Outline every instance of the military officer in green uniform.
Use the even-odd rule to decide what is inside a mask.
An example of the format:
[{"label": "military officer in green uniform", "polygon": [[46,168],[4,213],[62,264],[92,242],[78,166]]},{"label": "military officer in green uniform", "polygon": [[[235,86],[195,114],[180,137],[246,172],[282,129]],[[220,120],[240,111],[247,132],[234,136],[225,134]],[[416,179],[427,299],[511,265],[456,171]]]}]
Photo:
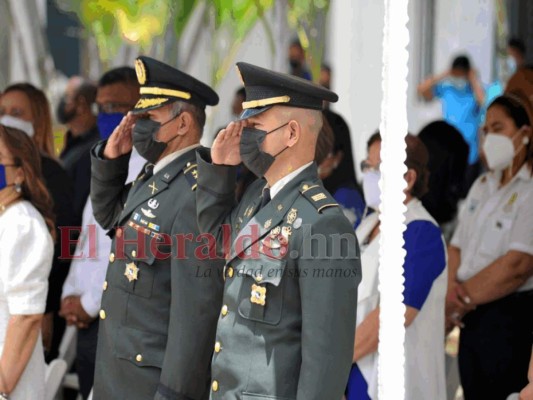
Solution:
[{"label": "military officer in green uniform", "polygon": [[[324,100],[332,102],[337,100],[337,94],[304,80],[241,62],[237,64],[246,90],[246,99],[240,121],[231,123],[219,133],[211,149],[197,150],[198,172],[197,207],[199,228],[214,235],[218,242],[227,242],[224,271],[225,284],[223,302],[219,316],[212,365],[211,399],[238,400],[340,400],[344,392],[352,362],[356,315],[357,289],[361,276],[358,244],[353,229],[338,205],[319,180],[314,160],[316,141],[322,125],[321,107]],[[236,204],[233,193],[237,166],[241,161],[260,178],[247,189],[240,203]]]},{"label": "military officer in green uniform", "polygon": [[[108,140],[97,144],[92,150],[91,199],[96,220],[114,235],[101,305],[94,389],[94,398],[100,400],[166,399],[197,400],[208,398],[210,388],[210,365],[218,315],[221,304],[223,281],[220,273],[222,262],[206,255],[205,243],[198,241],[195,194],[197,174],[194,150],[198,148],[205,120],[205,106],[218,104],[218,96],[210,87],[182,72],[148,57],[139,57],[135,64],[141,96],[133,112],[127,115]],[[148,161],[143,172],[132,185],[125,186],[132,146]]]}]

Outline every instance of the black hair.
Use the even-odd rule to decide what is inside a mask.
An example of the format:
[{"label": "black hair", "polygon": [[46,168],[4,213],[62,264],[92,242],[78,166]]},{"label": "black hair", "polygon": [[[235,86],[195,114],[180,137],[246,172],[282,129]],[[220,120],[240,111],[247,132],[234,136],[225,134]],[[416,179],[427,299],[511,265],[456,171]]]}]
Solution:
[{"label": "black hair", "polygon": [[297,38],[293,40],[292,40],[289,47],[297,47],[303,50],[303,47],[299,39]]},{"label": "black hair", "polygon": [[379,131],[376,131],[375,133],[371,135],[367,142],[367,151],[375,142],[379,141],[382,141],[381,135]]},{"label": "black hair", "polygon": [[97,88],[92,82],[84,81],[79,87],[76,91],[76,97],[83,97],[86,102],[89,105],[95,102],[97,93]]},{"label": "black hair", "polygon": [[137,77],[134,68],[125,66],[112,69],[103,74],[100,79],[98,83],[98,87],[106,86],[117,83],[122,83],[138,85]]},{"label": "black hair", "polygon": [[452,65],[452,69],[457,69],[462,70],[466,72],[470,71],[471,67],[471,64],[469,58],[465,55],[459,55],[453,60]]},{"label": "black hair", "polygon": [[522,39],[515,37],[511,38],[510,38],[508,42],[508,46],[517,50],[523,55],[525,55],[526,51],[526,47],[524,42]]},{"label": "black hair", "polygon": [[[500,106],[504,111],[506,115],[514,121],[515,125],[519,130],[524,125],[532,127],[532,122],[528,113],[528,109],[526,105],[529,100],[525,96],[518,94],[521,92],[510,92],[496,98],[488,107],[487,111],[494,106]],[[530,139],[529,143],[527,147],[526,161],[529,165],[532,173],[533,173],[533,140]]]}]

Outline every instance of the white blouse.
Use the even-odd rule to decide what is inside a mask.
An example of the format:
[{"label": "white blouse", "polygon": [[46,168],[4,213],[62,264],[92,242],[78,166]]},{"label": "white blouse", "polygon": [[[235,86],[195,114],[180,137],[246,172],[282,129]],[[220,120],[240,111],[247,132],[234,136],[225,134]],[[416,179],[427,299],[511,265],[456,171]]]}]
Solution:
[{"label": "white blouse", "polygon": [[[0,217],[0,352],[2,351],[10,318],[14,315],[44,314],[48,287],[48,276],[52,265],[53,249],[53,242],[42,216],[28,201],[21,201],[8,207]],[[34,350],[26,368],[10,398],[15,400],[20,399],[37,399],[43,397],[45,368],[42,340],[39,334]]]},{"label": "white blouse", "polygon": [[[531,202],[533,198],[533,180],[528,166],[524,165],[508,184],[499,188],[501,173],[491,172],[485,174],[478,178],[470,190],[459,217],[459,224],[452,239],[451,244],[461,250],[461,261],[458,271],[457,276],[460,281],[464,281],[475,275],[497,259],[505,255],[508,251],[513,250],[533,255],[533,208]],[[533,277],[517,290],[520,291],[533,289]]]}]

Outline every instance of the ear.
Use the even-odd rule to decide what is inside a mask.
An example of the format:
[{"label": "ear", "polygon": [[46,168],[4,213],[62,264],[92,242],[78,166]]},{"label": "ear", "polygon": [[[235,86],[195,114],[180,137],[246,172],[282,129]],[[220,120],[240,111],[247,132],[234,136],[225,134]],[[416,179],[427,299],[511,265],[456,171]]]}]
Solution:
[{"label": "ear", "polygon": [[16,170],[14,179],[14,183],[17,184],[22,184],[25,180],[25,176],[24,171],[22,167],[18,167]]},{"label": "ear", "polygon": [[194,121],[193,117],[191,113],[187,111],[183,111],[176,119],[178,125],[177,130],[177,134],[182,136],[188,133],[192,129],[194,125]]},{"label": "ear", "polygon": [[408,169],[407,173],[405,175],[405,179],[407,183],[407,185],[406,192],[411,193],[412,190],[417,179],[417,173],[416,171],[412,169]]},{"label": "ear", "polygon": [[298,141],[301,134],[301,126],[297,121],[293,120],[291,120],[288,125],[289,135],[289,139],[287,145],[289,147],[291,147],[295,145]]}]

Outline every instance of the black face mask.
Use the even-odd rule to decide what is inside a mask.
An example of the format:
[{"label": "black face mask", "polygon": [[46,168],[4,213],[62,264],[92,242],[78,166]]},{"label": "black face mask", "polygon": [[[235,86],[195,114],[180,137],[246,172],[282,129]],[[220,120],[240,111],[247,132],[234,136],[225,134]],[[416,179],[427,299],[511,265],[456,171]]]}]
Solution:
[{"label": "black face mask", "polygon": [[179,135],[174,136],[173,138],[166,142],[156,141],[155,136],[160,129],[160,128],[170,122],[178,116],[176,116],[162,124],[147,118],[137,120],[133,129],[132,138],[133,144],[138,153],[149,162],[155,164],[168,146],[168,143],[178,137]]},{"label": "black face mask", "polygon": [[289,62],[292,69],[299,69],[301,66],[301,62],[297,59],[290,59]]},{"label": "black face mask", "polygon": [[59,123],[64,124],[66,124],[70,122],[76,115],[76,109],[74,108],[70,110],[67,110],[67,105],[66,98],[67,97],[63,96],[57,106],[56,113],[56,117]]},{"label": "black face mask", "polygon": [[287,125],[288,125],[288,122],[268,132],[267,131],[251,128],[243,128],[240,143],[240,153],[241,159],[245,166],[253,173],[260,178],[264,176],[274,162],[277,156],[287,149],[290,146],[287,146],[276,154],[274,155],[269,154],[261,150],[262,145],[267,135]]}]

